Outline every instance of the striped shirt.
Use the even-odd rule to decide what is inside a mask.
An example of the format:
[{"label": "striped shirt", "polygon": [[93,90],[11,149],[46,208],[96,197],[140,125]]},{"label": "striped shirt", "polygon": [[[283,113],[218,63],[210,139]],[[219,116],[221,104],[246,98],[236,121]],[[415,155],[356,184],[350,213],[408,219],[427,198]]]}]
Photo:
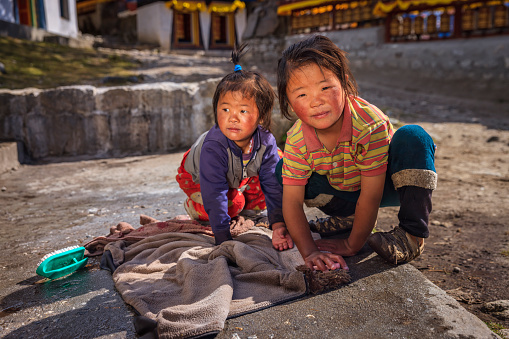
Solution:
[{"label": "striped shirt", "polygon": [[338,190],[345,191],[359,191],[361,176],[375,176],[384,173],[387,168],[389,143],[394,132],[388,117],[375,106],[358,97],[348,97],[343,113],[344,118],[336,147],[330,152],[326,149],[318,138],[314,128],[297,120],[287,134],[282,171],[283,184],[290,185],[306,185],[311,174],[315,172],[321,175],[326,175],[331,186]]}]

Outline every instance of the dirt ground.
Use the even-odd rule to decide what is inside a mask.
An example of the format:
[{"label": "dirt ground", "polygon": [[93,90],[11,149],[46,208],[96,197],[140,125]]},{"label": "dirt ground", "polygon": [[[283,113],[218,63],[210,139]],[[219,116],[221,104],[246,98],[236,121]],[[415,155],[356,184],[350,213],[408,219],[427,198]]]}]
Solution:
[{"label": "dirt ground", "polygon": [[[424,253],[412,263],[417,268],[430,280],[456,299],[468,310],[484,321],[499,324],[509,329],[509,319],[499,319],[481,310],[485,302],[509,299],[509,104],[461,100],[451,96],[419,94],[384,88],[365,83],[360,89],[366,98],[380,107],[393,118],[403,123],[417,123],[425,128],[432,136],[437,144],[436,167],[439,179],[438,187],[433,196],[433,210],[430,220],[430,237],[426,241]],[[397,208],[384,208],[379,215],[378,228],[388,230],[397,224]]]},{"label": "dirt ground", "polygon": [[[450,93],[433,93],[432,89],[428,88],[419,93],[381,86],[369,79],[359,79],[361,96],[379,107],[391,117],[392,121],[404,124],[417,123],[425,128],[432,136],[437,144],[436,167],[439,176],[438,187],[433,196],[433,210],[430,223],[430,237],[426,242],[424,254],[412,263],[430,280],[462,303],[464,307],[484,321],[495,323],[509,329],[509,319],[501,319],[482,311],[484,303],[497,300],[509,300],[509,104],[456,98],[453,87]],[[9,186],[2,200],[6,203],[1,209],[0,222],[5,225],[13,223],[12,215],[20,215],[25,208],[25,218],[44,218],[44,212],[29,210],[35,196],[17,191],[9,181],[14,172],[0,175],[3,186]],[[82,173],[76,173],[74,180],[83,180],[83,185],[90,185],[90,190],[99,190],[102,173],[99,166],[91,166],[84,164]],[[378,229],[389,230],[397,224],[397,208],[383,208],[379,214]],[[30,171],[30,181],[45,183],[45,170]],[[87,214],[98,212],[89,210],[77,216],[70,215],[67,221],[78,225]],[[102,167],[114,168],[124,166],[125,161],[104,160]],[[119,186],[136,184],[129,179],[115,178]],[[226,59],[222,59],[212,73],[219,75]],[[83,206],[97,207],[96,202],[81,200]],[[52,200],[48,199],[48,214],[61,206],[51,206]],[[179,202],[171,201],[172,207],[184,211]],[[134,204],[132,197],[126,197],[126,207]],[[159,186],[151,187],[155,192],[166,184],[161,181]],[[157,80],[157,71],[151,71],[152,81]],[[16,178],[16,185],[24,185],[22,178]],[[6,236],[13,236],[15,229],[9,229]],[[164,176],[164,180],[170,180],[171,172]],[[133,167],[138,160],[131,160]],[[52,193],[52,188],[48,187],[47,192]],[[148,176],[160,174],[144,173]],[[67,192],[71,198],[73,192]],[[106,214],[103,210],[106,225]]]}]

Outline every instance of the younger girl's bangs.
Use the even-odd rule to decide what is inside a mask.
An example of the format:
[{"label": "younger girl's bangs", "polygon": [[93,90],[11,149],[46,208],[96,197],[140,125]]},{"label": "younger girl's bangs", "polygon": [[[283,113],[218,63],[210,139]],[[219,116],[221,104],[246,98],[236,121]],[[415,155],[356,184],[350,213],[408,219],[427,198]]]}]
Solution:
[{"label": "younger girl's bangs", "polygon": [[257,85],[256,87],[255,81],[251,79],[247,79],[246,77],[238,77],[235,79],[229,79],[224,81],[220,89],[221,94],[228,92],[240,92],[244,97],[249,99],[255,97],[259,90]]}]

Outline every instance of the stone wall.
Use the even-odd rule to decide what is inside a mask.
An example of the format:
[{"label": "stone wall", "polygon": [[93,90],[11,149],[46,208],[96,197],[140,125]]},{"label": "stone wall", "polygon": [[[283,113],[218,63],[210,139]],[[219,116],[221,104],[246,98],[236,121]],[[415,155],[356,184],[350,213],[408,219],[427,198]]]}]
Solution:
[{"label": "stone wall", "polygon": [[89,86],[64,87],[48,90],[29,89],[12,91],[0,90],[0,141],[18,141],[22,143],[28,156],[34,161],[54,158],[77,157],[95,158],[162,153],[187,147],[193,143],[199,135],[212,126],[213,122],[212,97],[219,79],[212,79],[196,83],[167,83],[147,84],[128,87],[97,88]]},{"label": "stone wall", "polygon": [[[328,37],[347,53],[354,76],[359,80],[375,82],[385,85],[405,88],[415,91],[431,92],[436,91],[460,97],[501,101],[508,101],[509,83],[509,39],[508,35],[465,39],[452,39],[444,41],[430,41],[395,43],[384,43],[384,27],[366,28],[321,33]],[[308,35],[292,35],[294,36],[253,39],[248,40],[250,48],[248,57],[250,64],[256,65],[265,71],[265,74],[274,74],[279,57],[284,49],[294,43],[308,37]]]},{"label": "stone wall", "polygon": [[[78,86],[62,87],[49,90],[26,89],[22,90],[0,90],[0,141],[17,141],[24,153],[19,162],[104,158],[164,153],[187,148],[204,132],[211,128],[214,123],[212,100],[213,95],[220,78],[215,78],[195,83],[174,83],[168,82],[119,87],[99,88],[88,86]],[[277,105],[273,112],[273,122],[272,131],[279,141],[292,123],[281,118]]]},{"label": "stone wall", "polygon": [[[0,141],[17,141],[22,145],[28,158],[36,161],[40,160],[83,157],[89,158],[112,157],[162,153],[186,148],[190,146],[200,134],[210,128],[213,122],[212,96],[219,79],[211,79],[196,83],[159,83],[138,85],[129,87],[96,88],[89,86],[64,87],[48,90],[29,89],[12,91],[0,89]],[[484,99],[508,102],[509,84],[509,38],[505,36],[458,40],[389,44],[383,43],[383,29],[377,27],[363,29],[326,33],[336,44],[349,53],[350,64],[357,80],[379,83],[385,86],[403,87],[416,92],[435,92],[473,99]],[[247,68],[260,70],[275,85],[275,71],[278,59],[283,49],[306,36],[291,36],[286,38],[268,38],[252,39],[248,41],[250,50],[245,59]],[[273,113],[273,132],[280,141],[292,123],[281,118],[277,103]]]}]

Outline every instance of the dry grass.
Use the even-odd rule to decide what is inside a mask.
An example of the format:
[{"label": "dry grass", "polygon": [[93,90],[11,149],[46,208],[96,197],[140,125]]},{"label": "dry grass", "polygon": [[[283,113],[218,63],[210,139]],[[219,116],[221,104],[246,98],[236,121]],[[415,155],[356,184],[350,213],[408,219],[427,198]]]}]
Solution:
[{"label": "dry grass", "polygon": [[101,85],[101,80],[106,77],[127,77],[132,75],[131,71],[139,66],[136,62],[116,55],[101,53],[93,49],[73,48],[56,44],[29,41],[6,37],[0,37],[0,62],[4,64],[7,74],[0,73],[0,88],[7,89],[18,89],[32,87],[43,89],[76,84],[86,84]]}]

